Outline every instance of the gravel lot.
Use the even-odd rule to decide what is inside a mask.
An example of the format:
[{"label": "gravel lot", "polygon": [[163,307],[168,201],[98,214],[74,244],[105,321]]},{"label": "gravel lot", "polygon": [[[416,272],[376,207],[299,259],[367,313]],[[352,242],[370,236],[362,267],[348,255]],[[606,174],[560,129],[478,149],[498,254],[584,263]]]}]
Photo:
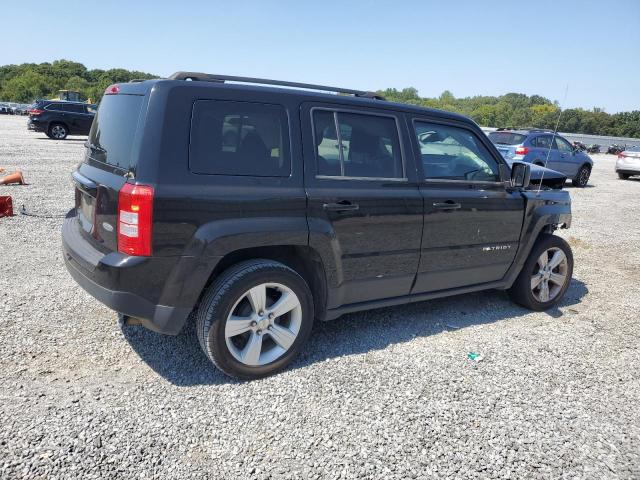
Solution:
[{"label": "gravel lot", "polygon": [[[116,315],[76,286],[62,264],[60,244],[61,218],[12,217],[0,219],[0,478],[446,478],[640,478],[640,244],[639,209],[640,181],[619,181],[613,170],[614,156],[597,155],[590,188],[580,190],[569,187],[574,201],[574,226],[561,234],[574,246],[575,278],[560,309],[537,314],[512,305],[504,292],[487,292],[349,315],[333,322],[316,325],[306,354],[285,372],[263,380],[246,383],[232,381],[212,368],[200,351],[192,327],[176,337],[161,336],[138,327],[118,327]],[[12,194],[16,208],[24,204],[31,213],[62,215],[73,205],[70,173],[81,159],[83,137],[58,142],[26,130],[26,117],[0,117],[0,167],[22,168],[30,186],[0,186],[0,195]],[[469,351],[483,354],[484,360],[476,363],[466,358]]]}]

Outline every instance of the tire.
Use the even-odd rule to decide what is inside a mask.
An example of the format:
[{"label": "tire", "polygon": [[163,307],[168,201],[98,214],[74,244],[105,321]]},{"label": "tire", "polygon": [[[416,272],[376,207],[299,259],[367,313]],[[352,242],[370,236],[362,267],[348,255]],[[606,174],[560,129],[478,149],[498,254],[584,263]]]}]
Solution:
[{"label": "tire", "polygon": [[587,165],[583,165],[579,170],[576,176],[572,181],[573,186],[577,187],[582,188],[586,187],[591,173],[591,168]]},{"label": "tire", "polygon": [[48,129],[47,134],[50,138],[58,140],[65,140],[68,135],[68,129],[64,124],[60,123],[52,123]]},{"label": "tire", "polygon": [[[307,283],[299,274],[287,266],[272,260],[257,259],[240,263],[223,272],[207,290],[196,312],[196,326],[199,343],[205,354],[216,367],[229,376],[244,380],[260,378],[270,375],[286,367],[299,353],[309,337],[313,323],[314,311],[312,296]],[[289,300],[284,305],[296,305],[278,317],[277,308],[273,310],[273,319],[269,312],[286,296]],[[261,315],[254,306],[261,303],[265,306]],[[235,321],[230,320],[232,314],[236,317]],[[259,294],[265,284],[264,294]],[[236,332],[230,325],[235,324]]]},{"label": "tire", "polygon": [[618,172],[618,175],[619,179],[625,180],[629,179],[630,175],[628,174]]},{"label": "tire", "polygon": [[[513,285],[508,291],[511,298],[517,304],[535,311],[544,311],[556,305],[563,297],[571,281],[573,269],[573,257],[571,248],[566,241],[559,237],[549,234],[541,234],[533,248],[519,275]],[[565,255],[563,260],[547,274],[542,274],[540,260],[543,256],[543,253],[547,253],[548,267],[558,251]],[[559,286],[553,278],[560,280],[558,276],[552,277],[551,275],[564,276],[564,282]],[[548,300],[545,301],[545,297],[542,291],[545,282],[547,286]],[[535,280],[539,282],[536,287],[532,288]]]}]

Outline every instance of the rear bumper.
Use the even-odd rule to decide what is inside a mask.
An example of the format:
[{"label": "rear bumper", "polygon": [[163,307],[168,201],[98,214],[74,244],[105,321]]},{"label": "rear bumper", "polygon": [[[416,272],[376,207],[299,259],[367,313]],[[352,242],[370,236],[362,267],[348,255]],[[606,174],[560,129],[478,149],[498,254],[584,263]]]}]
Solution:
[{"label": "rear bumper", "polygon": [[617,173],[627,174],[632,175],[636,175],[640,174],[640,159],[619,159],[616,163],[615,169]]},{"label": "rear bumper", "polygon": [[41,132],[42,132],[46,130],[46,126],[42,123],[37,121],[34,121],[30,119],[27,124],[28,131],[29,130]]},{"label": "rear bumper", "polygon": [[162,334],[176,335],[180,332],[207,282],[210,274],[218,259],[207,259],[203,261],[194,257],[131,257],[118,252],[104,253],[96,249],[82,234],[75,215],[75,210],[71,210],[65,219],[62,230],[62,241],[64,261],[69,273],[81,287],[99,301],[115,311],[140,320],[145,327]]}]

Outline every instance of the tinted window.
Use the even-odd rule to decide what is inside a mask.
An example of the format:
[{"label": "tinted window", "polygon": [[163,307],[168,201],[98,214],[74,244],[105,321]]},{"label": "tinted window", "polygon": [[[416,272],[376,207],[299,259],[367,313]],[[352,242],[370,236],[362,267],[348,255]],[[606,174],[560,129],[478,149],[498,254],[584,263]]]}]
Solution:
[{"label": "tinted window", "polygon": [[500,181],[498,163],[486,148],[472,132],[462,128],[422,122],[415,122],[415,131],[420,149],[421,157],[426,179],[443,179],[477,181]]},{"label": "tinted window", "polygon": [[192,119],[189,162],[191,170],[196,173],[230,175],[279,177],[290,176],[291,168],[288,143],[288,123],[285,109],[278,105],[225,101],[199,100],[194,103]]},{"label": "tinted window", "polygon": [[46,110],[59,111],[63,111],[64,109],[62,104],[58,103],[52,103],[45,107]]},{"label": "tinted window", "polygon": [[[319,175],[373,178],[403,178],[402,158],[396,121],[391,117],[354,113],[338,112],[331,112],[323,110],[316,110],[313,115],[318,171]],[[341,135],[336,135],[336,122]]]},{"label": "tinted window", "polygon": [[131,154],[134,140],[142,107],[144,97],[136,95],[124,95],[105,95],[102,100],[98,112],[93,121],[88,140],[91,150],[91,158],[125,169],[133,167],[136,163]]},{"label": "tinted window", "polygon": [[556,137],[555,140],[557,147],[558,150],[566,152],[572,152],[573,150],[570,144],[565,140],[559,137]]},{"label": "tinted window", "polygon": [[83,105],[77,104],[65,104],[63,105],[64,111],[75,113],[83,113],[84,111]]},{"label": "tinted window", "polygon": [[518,145],[524,142],[526,135],[509,132],[492,132],[488,135],[493,144],[510,145]]},{"label": "tinted window", "polygon": [[532,141],[533,145],[539,148],[543,148],[547,149],[551,148],[552,144],[552,137],[547,135],[543,135],[545,136],[539,136],[537,137]]}]

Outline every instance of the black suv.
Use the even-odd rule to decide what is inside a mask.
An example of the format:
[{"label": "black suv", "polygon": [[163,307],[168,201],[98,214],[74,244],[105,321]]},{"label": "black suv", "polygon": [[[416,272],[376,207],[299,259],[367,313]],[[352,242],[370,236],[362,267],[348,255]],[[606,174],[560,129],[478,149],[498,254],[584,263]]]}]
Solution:
[{"label": "black suv", "polygon": [[62,229],[65,265],[83,289],[119,313],[124,323],[139,323],[160,333],[177,334],[192,314],[201,346],[208,358],[229,375],[247,379],[267,375],[286,366],[304,347],[314,320],[329,320],[350,312],[487,289],[507,289],[516,302],[533,310],[546,310],[560,301],[569,285],[574,263],[569,245],[551,232],[571,225],[570,195],[564,190],[529,190],[529,164],[515,163],[511,168],[473,120],[456,114],[390,102],[366,92],[302,84],[184,72],[163,79],[109,86],[88,137],[85,158],[73,175],[76,203],[66,218]]},{"label": "black suv", "polygon": [[49,138],[61,140],[64,139],[69,135],[88,135],[94,118],[96,113],[97,106],[85,103],[54,100],[40,100],[33,105],[28,111],[29,116],[28,125],[28,129],[45,133]]}]

